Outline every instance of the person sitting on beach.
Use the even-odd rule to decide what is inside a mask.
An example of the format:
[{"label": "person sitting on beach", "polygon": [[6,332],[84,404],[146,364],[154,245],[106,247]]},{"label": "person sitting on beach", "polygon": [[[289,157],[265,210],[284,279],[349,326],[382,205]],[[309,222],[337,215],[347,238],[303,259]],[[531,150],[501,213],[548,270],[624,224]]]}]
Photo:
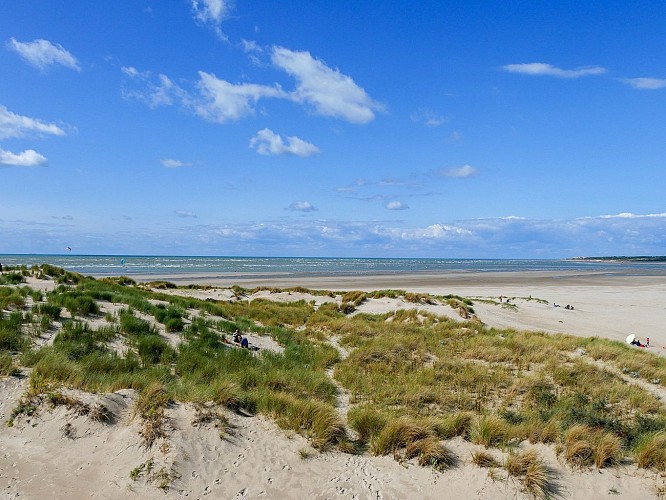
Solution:
[{"label": "person sitting on beach", "polygon": [[635,340],[632,340],[631,344],[640,347],[644,347],[644,345],[640,343],[640,341],[636,338],[633,339]]},{"label": "person sitting on beach", "polygon": [[648,336],[646,339],[646,341],[645,346],[648,347],[650,346],[650,340]]},{"label": "person sitting on beach", "polygon": [[233,339],[235,343],[240,343],[241,341],[241,336],[239,331],[237,329],[234,333]]},{"label": "person sitting on beach", "polygon": [[241,341],[241,347],[244,348],[249,348],[249,343],[247,339],[248,338],[243,337]]}]

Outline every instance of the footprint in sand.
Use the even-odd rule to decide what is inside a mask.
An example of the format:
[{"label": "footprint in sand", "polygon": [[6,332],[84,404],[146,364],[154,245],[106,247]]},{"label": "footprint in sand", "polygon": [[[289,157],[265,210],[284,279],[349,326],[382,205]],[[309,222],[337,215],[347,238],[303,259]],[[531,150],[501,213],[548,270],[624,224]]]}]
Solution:
[{"label": "footprint in sand", "polygon": [[237,458],[233,463],[234,466],[238,466],[244,461],[245,457],[245,455],[241,454],[239,454]]},{"label": "footprint in sand", "polygon": [[234,499],[235,500],[247,497],[248,491],[247,493],[247,488],[243,488],[233,497]]}]

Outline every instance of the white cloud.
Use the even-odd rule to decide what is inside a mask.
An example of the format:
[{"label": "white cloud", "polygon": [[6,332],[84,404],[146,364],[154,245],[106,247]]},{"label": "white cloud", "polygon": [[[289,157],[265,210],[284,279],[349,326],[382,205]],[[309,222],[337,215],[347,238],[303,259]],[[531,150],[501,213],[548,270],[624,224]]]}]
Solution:
[{"label": "white cloud", "polygon": [[179,210],[175,210],[174,212],[178,217],[183,218],[197,218],[197,215],[194,213],[189,211]]},{"label": "white cloud", "polygon": [[621,79],[622,82],[631,86],[632,88],[642,90],[656,90],[666,88],[666,79],[651,78],[647,77],[640,78],[629,78]]},{"label": "white cloud", "polygon": [[454,131],[447,137],[446,142],[447,142],[451,143],[461,141],[463,137],[461,133],[457,131]]},{"label": "white cloud", "polygon": [[262,155],[294,155],[302,157],[310,156],[319,152],[319,148],[295,136],[287,137],[286,144],[280,135],[267,128],[259,131],[250,141],[250,147],[255,148],[258,153]]},{"label": "white cloud", "polygon": [[[206,120],[219,123],[234,121],[255,113],[258,100],[266,98],[283,99],[297,103],[311,105],[317,114],[339,118],[354,123],[366,123],[374,119],[375,112],[384,110],[383,106],[374,100],[348,76],[328,67],[321,61],[313,58],[308,52],[296,52],[280,47],[272,47],[272,63],[296,79],[296,90],[287,92],[279,84],[269,85],[249,83],[234,84],[203,71],[198,71],[199,79],[193,92],[186,91],[163,74],[154,75],[150,72],[142,72],[133,67],[123,67],[122,72],[128,77],[128,81],[137,81],[141,88],[128,88],[124,81],[122,92],[124,97],[141,100],[151,107],[168,106],[179,103]],[[255,43],[243,40],[244,50],[258,53],[260,49]]]},{"label": "white cloud", "polygon": [[40,120],[16,114],[10,111],[4,106],[0,105],[0,138],[4,138],[21,137],[29,133],[46,134],[61,136],[66,135],[64,131],[56,125],[43,122]]},{"label": "white cloud", "polygon": [[199,72],[200,80],[198,86],[204,100],[195,106],[195,112],[200,116],[210,121],[221,123],[235,120],[254,113],[254,105],[260,98],[269,97],[287,98],[289,96],[278,86],[273,87],[256,84],[233,84],[227,81],[216,78],[214,75],[201,71]]},{"label": "white cloud", "polygon": [[192,162],[184,162],[179,160],[171,159],[167,159],[169,158],[160,160],[164,167],[171,169],[174,169],[182,167],[187,167],[192,166]]},{"label": "white cloud", "polygon": [[605,68],[598,66],[590,66],[582,67],[572,70],[567,70],[555,67],[549,64],[543,63],[524,63],[522,64],[511,64],[502,66],[502,69],[509,72],[537,76],[551,76],[561,78],[577,78],[592,75],[600,75],[606,72]]},{"label": "white cloud", "polygon": [[16,52],[25,60],[30,64],[43,71],[51,65],[61,65],[80,72],[80,67],[76,58],[59,44],[53,44],[47,40],[41,39],[34,40],[33,42],[18,42],[13,36],[7,43],[8,47]]},{"label": "white cloud", "polygon": [[220,39],[227,40],[226,36],[221,29],[221,24],[228,14],[230,10],[230,2],[227,0],[192,0],[191,2],[193,14],[196,20],[208,25],[213,29]]},{"label": "white cloud", "polygon": [[139,90],[135,90],[129,89],[123,86],[122,93],[125,98],[135,98],[143,102],[151,108],[155,108],[161,106],[170,106],[178,102],[187,106],[190,101],[189,94],[181,88],[165,75],[159,74],[155,76],[149,71],[141,72],[133,67],[124,67],[120,70],[132,80],[138,80],[143,88]]},{"label": "white cloud", "polygon": [[243,117],[254,114],[257,101],[264,97],[289,98],[288,94],[278,86],[273,87],[255,84],[234,84],[216,77],[215,75],[200,71],[197,85],[198,95],[190,93],[182,88],[165,75],[161,74],[155,75],[148,71],[140,71],[133,67],[123,67],[122,71],[128,78],[128,82],[138,82],[139,88],[129,88],[125,82],[122,92],[124,97],[138,99],[152,108],[180,104],[185,108],[191,110],[199,116],[211,122],[224,123],[237,120]]},{"label": "white cloud", "polygon": [[420,123],[428,127],[435,128],[447,122],[449,120],[445,117],[429,109],[421,109],[411,115],[411,120],[415,122]]},{"label": "white cloud", "polygon": [[241,45],[245,53],[256,52],[263,52],[263,49],[258,45],[256,41],[248,40],[241,38]]},{"label": "white cloud", "polygon": [[[176,227],[144,227],[132,230],[125,229],[126,223],[113,232],[104,226],[92,231],[65,229],[64,221],[0,221],[4,238],[0,238],[0,252],[34,252],[36,248],[61,247],[75,241],[92,241],[91,253],[101,253],[110,249],[115,253],[141,252],[166,254],[177,249],[180,254],[218,254],[222,251],[238,255],[283,255],[288,251],[294,255],[436,257],[444,255],[450,258],[559,258],[586,255],[662,255],[666,244],[666,214],[641,214],[623,213],[615,215],[599,215],[569,219],[531,219],[515,216],[451,221],[433,220],[414,225],[394,220],[324,220],[311,217],[291,217],[284,221],[274,220],[207,225],[184,221]],[[195,217],[191,212],[179,211],[180,217]],[[52,239],[52,245],[45,244]]]},{"label": "white cloud", "polygon": [[319,210],[308,201],[297,201],[292,203],[286,208],[292,211],[309,212],[313,212]]},{"label": "white cloud", "polygon": [[272,56],[273,64],[295,78],[297,82],[297,86],[294,96],[298,101],[312,105],[318,114],[343,119],[353,123],[367,123],[375,118],[375,111],[383,111],[383,106],[374,100],[348,76],[341,73],[336,69],[330,68],[320,60],[313,58],[308,51],[294,51],[281,47],[273,47]]},{"label": "white cloud", "polygon": [[218,24],[221,22],[228,12],[229,8],[229,3],[225,0],[192,0],[192,7],[195,17],[202,22],[210,22]]},{"label": "white cloud", "polygon": [[597,218],[604,219],[632,219],[653,218],[666,218],[666,213],[650,214],[645,214],[639,215],[627,212],[623,212],[615,215],[602,215]]},{"label": "white cloud", "polygon": [[442,170],[439,171],[438,174],[443,177],[458,178],[465,178],[472,177],[478,175],[478,170],[468,164],[466,164],[460,167],[455,167]]},{"label": "white cloud", "polygon": [[404,210],[409,209],[409,206],[405,203],[401,201],[389,201],[384,207],[390,210]]},{"label": "white cloud", "polygon": [[21,167],[31,167],[43,165],[47,163],[47,158],[31,149],[22,152],[17,154],[0,149],[0,165],[16,166]]}]

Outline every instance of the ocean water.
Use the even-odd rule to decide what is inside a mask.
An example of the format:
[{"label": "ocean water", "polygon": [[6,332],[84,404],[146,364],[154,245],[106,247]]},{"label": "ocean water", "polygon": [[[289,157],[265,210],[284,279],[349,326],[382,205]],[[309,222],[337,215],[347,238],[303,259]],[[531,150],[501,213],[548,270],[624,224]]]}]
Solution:
[{"label": "ocean water", "polygon": [[469,272],[566,271],[593,271],[611,274],[634,274],[639,275],[662,274],[666,271],[666,262],[623,262],[541,259],[470,259],[346,258],[232,257],[85,255],[0,255],[0,263],[6,266],[50,264],[85,275],[97,276],[140,275],[165,275],[211,273],[223,275],[233,273],[296,276],[385,274],[429,272]]}]

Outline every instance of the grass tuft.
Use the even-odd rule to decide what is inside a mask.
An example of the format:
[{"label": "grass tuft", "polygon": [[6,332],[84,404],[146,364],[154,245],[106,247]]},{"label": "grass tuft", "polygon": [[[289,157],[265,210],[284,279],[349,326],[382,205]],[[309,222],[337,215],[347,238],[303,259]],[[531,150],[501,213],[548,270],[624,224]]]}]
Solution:
[{"label": "grass tuft", "polygon": [[410,458],[418,457],[418,463],[422,466],[430,466],[437,470],[442,471],[448,469],[456,463],[456,456],[448,447],[435,437],[431,436],[411,442],[406,446],[405,457]]},{"label": "grass tuft", "polygon": [[639,438],[634,448],[633,453],[639,468],[653,468],[660,471],[666,471],[666,431],[659,431],[643,435]]}]

